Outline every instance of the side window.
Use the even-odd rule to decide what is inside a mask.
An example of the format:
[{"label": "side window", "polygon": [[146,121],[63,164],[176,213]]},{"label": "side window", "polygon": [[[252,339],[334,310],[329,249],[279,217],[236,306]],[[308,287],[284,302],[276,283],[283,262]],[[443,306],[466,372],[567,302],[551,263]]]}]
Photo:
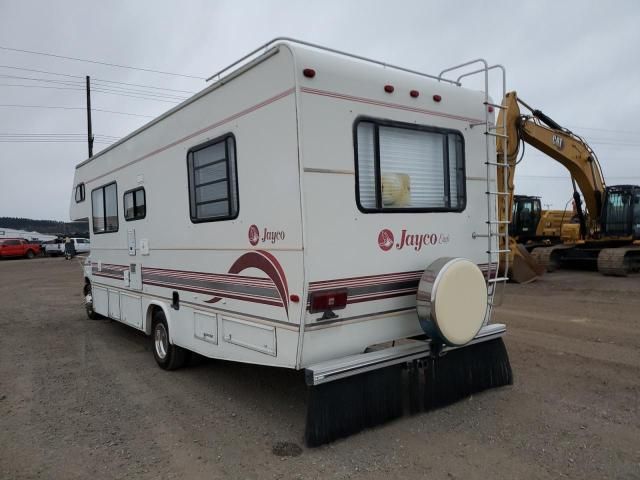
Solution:
[{"label": "side window", "polygon": [[106,233],[118,231],[117,189],[116,182],[97,188],[92,191],[92,223],[94,233]]},{"label": "side window", "polygon": [[233,135],[227,135],[192,149],[187,153],[187,160],[189,183],[190,216],[193,223],[232,219],[238,216],[239,209],[236,167],[235,141]]},{"label": "side window", "polygon": [[76,203],[79,203],[85,200],[85,187],[84,183],[81,183],[76,186],[75,191],[75,199]]},{"label": "side window", "polygon": [[127,221],[143,219],[146,215],[146,197],[144,188],[142,187],[125,192],[124,197],[124,216]]},{"label": "side window", "polygon": [[465,208],[466,198],[464,168],[464,144],[462,135],[456,131],[395,122],[372,120],[360,120],[355,126],[355,141],[357,184],[357,201],[359,209],[364,212],[415,212],[438,211],[461,211]]}]

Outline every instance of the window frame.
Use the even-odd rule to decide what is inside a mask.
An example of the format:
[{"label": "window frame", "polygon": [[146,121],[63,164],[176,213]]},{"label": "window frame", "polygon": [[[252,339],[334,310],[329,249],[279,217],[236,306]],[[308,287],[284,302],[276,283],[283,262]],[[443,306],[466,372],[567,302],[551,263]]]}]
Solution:
[{"label": "window frame", "polygon": [[[125,221],[133,221],[140,220],[146,218],[147,209],[146,196],[146,192],[144,187],[138,187],[128,190],[123,193],[123,214]],[[140,191],[140,189],[143,193],[144,199],[144,204],[145,208],[144,215],[140,216],[135,216],[136,206],[135,196],[135,192]],[[125,198],[127,194],[132,194],[133,196],[134,212],[134,216],[130,218],[127,218],[126,211],[126,203]]]},{"label": "window frame", "polygon": [[[94,235],[106,234],[111,233],[115,233],[119,231],[119,213],[117,201],[119,196],[117,195],[118,189],[117,183],[115,180],[96,188],[92,189],[91,194],[91,200],[92,198],[91,207],[91,230]],[[101,232],[96,232],[94,226],[93,196],[93,192],[97,191],[102,189],[103,205],[103,216],[106,229],[106,188],[111,185],[115,185],[116,191],[115,200],[116,202],[117,226],[115,230],[105,230]]]},{"label": "window frame", "polygon": [[[76,203],[80,203],[84,201],[85,201],[86,198],[85,189],[86,191],[85,184],[82,182],[75,186],[75,194],[74,198]],[[78,192],[80,192],[80,197],[81,197],[78,201]]]},{"label": "window frame", "polygon": [[[189,148],[186,154],[186,158],[188,185],[188,199],[190,219],[193,224],[233,220],[239,217],[240,209],[240,202],[239,189],[238,170],[237,166],[238,162],[236,138],[234,134],[230,132]],[[195,216],[192,207],[192,190],[195,197],[194,174],[194,169],[190,165],[190,158],[194,153],[214,145],[224,142],[227,177],[227,202],[231,208],[231,188],[235,188],[236,201],[237,205],[235,214],[224,216],[209,218],[199,218]],[[235,173],[235,185],[231,186],[230,171],[229,146],[228,142],[229,137],[232,141],[233,149],[233,166]]]},{"label": "window frame", "polygon": [[[393,213],[459,213],[465,211],[467,204],[466,175],[466,160],[465,139],[463,133],[459,130],[398,121],[389,119],[384,119],[366,116],[359,116],[354,120],[353,129],[354,163],[355,167],[355,183],[356,205],[361,212],[366,214]],[[377,201],[381,201],[381,182],[380,159],[379,126],[404,129],[445,135],[446,140],[450,134],[460,137],[461,157],[462,183],[458,187],[459,197],[462,193],[459,207],[393,207],[367,208],[362,205],[360,199],[359,165],[358,148],[358,127],[362,123],[370,123],[374,125],[374,169]],[[450,192],[451,184],[449,165],[450,156],[448,154],[449,150],[448,141],[445,141],[443,151],[443,169],[445,176],[443,180],[445,192]]]}]

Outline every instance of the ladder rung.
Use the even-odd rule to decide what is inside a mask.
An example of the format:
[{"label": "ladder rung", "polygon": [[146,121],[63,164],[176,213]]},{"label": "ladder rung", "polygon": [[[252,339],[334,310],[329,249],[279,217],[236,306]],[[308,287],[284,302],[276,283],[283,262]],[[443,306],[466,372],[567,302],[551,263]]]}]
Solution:
[{"label": "ladder rung", "polygon": [[488,106],[492,106],[496,108],[502,108],[506,109],[507,107],[500,104],[497,104],[489,102],[483,102],[483,104]]},{"label": "ladder rung", "polygon": [[491,165],[498,166],[504,168],[511,168],[511,164],[510,166],[508,163],[490,162],[485,162],[486,165]]},{"label": "ladder rung", "polygon": [[508,249],[502,249],[498,250],[492,250],[485,252],[490,254],[501,253],[508,253],[511,251]]},{"label": "ladder rung", "polygon": [[490,195],[502,195],[507,196],[511,194],[508,192],[502,192],[492,191],[488,191],[484,193]]},{"label": "ladder rung", "polygon": [[486,281],[489,283],[492,283],[503,282],[508,280],[508,277],[499,277],[495,278],[490,278]]},{"label": "ladder rung", "polygon": [[488,135],[503,138],[508,138],[508,135],[496,133],[490,132],[485,132],[485,135]]}]

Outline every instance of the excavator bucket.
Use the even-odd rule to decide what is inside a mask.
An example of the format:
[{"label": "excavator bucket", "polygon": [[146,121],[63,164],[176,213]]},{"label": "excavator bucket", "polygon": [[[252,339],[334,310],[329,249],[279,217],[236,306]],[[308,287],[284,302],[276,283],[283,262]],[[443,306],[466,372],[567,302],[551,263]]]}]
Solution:
[{"label": "excavator bucket", "polygon": [[516,244],[511,247],[513,257],[509,274],[510,279],[515,283],[526,284],[537,280],[544,272],[544,267],[540,266],[522,244]]}]

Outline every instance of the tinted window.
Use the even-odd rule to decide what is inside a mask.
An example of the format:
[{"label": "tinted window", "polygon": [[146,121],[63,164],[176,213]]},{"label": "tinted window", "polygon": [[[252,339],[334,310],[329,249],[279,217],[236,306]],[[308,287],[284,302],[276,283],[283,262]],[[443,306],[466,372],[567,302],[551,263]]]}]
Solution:
[{"label": "tinted window", "polygon": [[190,214],[192,221],[197,222],[231,219],[238,216],[238,202],[235,151],[235,140],[230,134],[225,137],[195,148],[189,152],[187,158],[189,181]]},{"label": "tinted window", "polygon": [[124,216],[127,221],[141,219],[146,216],[146,201],[144,188],[140,187],[140,188],[129,191],[124,194]]},{"label": "tinted window", "polygon": [[103,233],[114,232],[118,230],[117,194],[117,188],[116,183],[112,183],[96,189],[92,191],[92,221],[94,233]]},{"label": "tinted window", "polygon": [[364,211],[428,211],[432,210],[461,211],[465,205],[464,170],[464,157],[463,138],[458,132],[393,122],[366,120],[357,123],[355,136],[357,177],[358,186],[357,195],[359,208]]}]

